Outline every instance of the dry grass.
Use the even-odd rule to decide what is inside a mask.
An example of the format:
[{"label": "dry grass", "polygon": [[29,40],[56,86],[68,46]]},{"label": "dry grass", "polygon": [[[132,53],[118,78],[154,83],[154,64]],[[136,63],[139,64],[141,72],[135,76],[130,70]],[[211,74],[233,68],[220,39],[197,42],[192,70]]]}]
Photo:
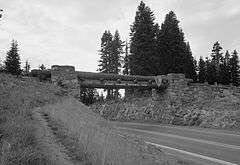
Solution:
[{"label": "dry grass", "polygon": [[36,128],[36,123],[32,120],[31,116],[31,112],[32,108],[38,106],[42,106],[48,103],[52,103],[56,102],[61,94],[61,90],[57,89],[57,88],[50,85],[32,81],[28,79],[16,78],[10,75],[0,74],[0,132],[3,136],[0,141],[0,164],[3,165],[28,165],[32,164],[36,165],[45,164],[54,164],[45,157],[37,147],[34,135]]},{"label": "dry grass", "polygon": [[141,165],[176,164],[186,164],[188,163],[173,159],[169,159],[162,151],[155,148],[147,145],[140,139],[128,134],[119,131],[113,127],[109,126],[108,122],[102,119],[82,104],[72,99],[67,99],[54,105],[49,105],[41,109],[48,115],[50,119],[49,123],[55,128],[56,135],[61,141],[68,149],[74,160],[81,162],[84,164],[99,165]]}]

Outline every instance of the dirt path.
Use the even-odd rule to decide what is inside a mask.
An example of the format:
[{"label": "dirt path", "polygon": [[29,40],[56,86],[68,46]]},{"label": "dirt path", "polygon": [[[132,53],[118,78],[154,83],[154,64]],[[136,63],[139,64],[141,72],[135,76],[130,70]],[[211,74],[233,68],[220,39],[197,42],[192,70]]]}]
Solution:
[{"label": "dirt path", "polygon": [[48,119],[49,119],[47,115],[42,112],[41,113],[41,108],[36,108],[33,112],[33,118],[37,121],[40,126],[37,130],[36,133],[37,131],[36,137],[40,148],[47,157],[55,164],[60,165],[81,165],[81,163],[79,162],[74,161],[74,159],[67,153],[70,153],[66,147],[61,143],[61,139],[59,139],[55,136],[54,127],[49,124]]}]

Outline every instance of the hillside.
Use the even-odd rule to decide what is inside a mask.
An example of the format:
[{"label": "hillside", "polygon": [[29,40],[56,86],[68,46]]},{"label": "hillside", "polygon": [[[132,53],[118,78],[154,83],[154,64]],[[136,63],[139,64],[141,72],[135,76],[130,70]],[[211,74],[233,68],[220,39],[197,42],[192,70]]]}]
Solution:
[{"label": "hillside", "polygon": [[64,90],[47,83],[42,83],[26,78],[17,78],[4,74],[0,74],[0,132],[1,136],[0,145],[0,165],[18,164],[27,165],[34,165],[89,164],[95,165],[104,164],[127,164],[131,165],[138,164],[147,164],[151,165],[160,164],[191,164],[167,155],[159,149],[146,145],[141,138],[120,131],[109,124],[108,122],[89,110],[86,106],[74,99],[68,96]]}]

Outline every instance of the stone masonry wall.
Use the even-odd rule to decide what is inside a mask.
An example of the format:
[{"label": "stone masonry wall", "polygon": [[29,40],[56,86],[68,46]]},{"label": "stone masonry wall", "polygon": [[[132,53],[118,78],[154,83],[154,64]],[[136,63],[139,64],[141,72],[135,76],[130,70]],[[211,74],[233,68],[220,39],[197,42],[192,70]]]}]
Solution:
[{"label": "stone masonry wall", "polygon": [[[179,125],[193,125],[203,127],[226,128],[236,128],[240,129],[240,89],[232,86],[218,86],[185,82],[180,79],[170,82],[169,87],[166,91],[159,92],[157,98],[153,99],[152,97],[130,98],[119,101],[110,101],[96,104],[91,106],[92,110],[107,119],[114,120],[120,120],[129,121],[127,120],[153,121],[161,123]],[[177,80],[179,84],[175,85]]]},{"label": "stone masonry wall", "polygon": [[51,69],[51,80],[53,84],[60,86],[66,89],[71,96],[78,98],[79,96],[80,91],[77,75],[73,66],[63,66],[54,65]]},{"label": "stone masonry wall", "polygon": [[73,66],[63,66],[53,65],[51,69],[51,80],[53,84],[58,85],[62,85],[67,87],[68,88],[77,88],[78,86],[78,82],[77,75]]}]

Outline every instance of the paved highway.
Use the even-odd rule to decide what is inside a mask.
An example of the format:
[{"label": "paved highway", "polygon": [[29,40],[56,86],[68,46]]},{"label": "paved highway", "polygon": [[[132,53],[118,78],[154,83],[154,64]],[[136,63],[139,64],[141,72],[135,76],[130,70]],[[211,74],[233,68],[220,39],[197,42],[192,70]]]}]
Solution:
[{"label": "paved highway", "polygon": [[148,124],[144,124],[123,122],[117,122],[116,124],[119,129],[141,136],[146,142],[152,145],[159,147],[168,154],[174,155],[182,159],[187,160],[193,161],[199,164],[210,165],[240,165],[240,131],[238,132],[231,131],[225,130],[218,130],[212,129],[172,126]]}]

